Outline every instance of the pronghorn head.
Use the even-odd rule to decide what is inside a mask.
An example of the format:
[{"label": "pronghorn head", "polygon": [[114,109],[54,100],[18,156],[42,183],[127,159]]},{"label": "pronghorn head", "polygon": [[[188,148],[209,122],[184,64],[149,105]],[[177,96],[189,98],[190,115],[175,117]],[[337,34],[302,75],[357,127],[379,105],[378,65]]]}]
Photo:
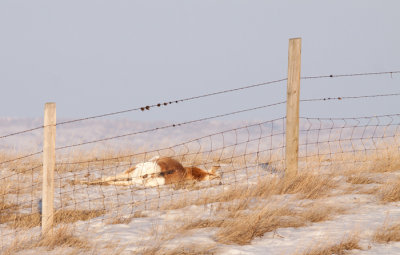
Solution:
[{"label": "pronghorn head", "polygon": [[216,171],[221,168],[219,165],[215,165],[217,166],[212,166],[212,167],[208,172],[208,178],[209,180],[216,179],[221,179],[221,177]]}]

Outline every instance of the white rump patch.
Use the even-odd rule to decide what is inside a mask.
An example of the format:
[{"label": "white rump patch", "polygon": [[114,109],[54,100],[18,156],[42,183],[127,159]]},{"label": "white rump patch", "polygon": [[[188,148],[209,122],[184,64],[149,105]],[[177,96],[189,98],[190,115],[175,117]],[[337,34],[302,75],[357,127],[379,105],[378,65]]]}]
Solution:
[{"label": "white rump patch", "polygon": [[154,174],[158,174],[161,172],[161,168],[159,166],[156,162],[147,162],[143,163],[140,163],[135,166],[136,168],[133,172],[129,173],[129,177],[132,178],[142,178],[146,176],[146,174],[148,178]]},{"label": "white rump patch", "polygon": [[122,173],[115,176],[103,177],[101,181],[114,185],[120,185],[124,186],[135,185],[143,185],[147,187],[153,187],[160,186],[165,184],[165,178],[160,176],[161,170],[160,166],[155,162],[150,162],[140,163],[135,166],[135,170],[131,172],[127,173]]}]

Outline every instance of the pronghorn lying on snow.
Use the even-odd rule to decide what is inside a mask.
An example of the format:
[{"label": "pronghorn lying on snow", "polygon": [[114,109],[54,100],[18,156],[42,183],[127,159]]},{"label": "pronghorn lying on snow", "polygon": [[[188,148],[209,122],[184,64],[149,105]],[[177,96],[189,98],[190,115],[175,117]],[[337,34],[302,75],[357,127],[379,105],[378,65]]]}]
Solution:
[{"label": "pronghorn lying on snow", "polygon": [[150,187],[161,186],[159,185],[182,183],[189,180],[198,181],[210,180],[221,177],[215,171],[221,167],[217,166],[213,166],[211,170],[207,171],[196,167],[183,167],[181,163],[169,157],[154,157],[148,162],[140,163],[120,174],[113,176],[104,177],[97,181],[83,182],[87,184],[102,184],[125,185],[131,185],[135,184]]}]

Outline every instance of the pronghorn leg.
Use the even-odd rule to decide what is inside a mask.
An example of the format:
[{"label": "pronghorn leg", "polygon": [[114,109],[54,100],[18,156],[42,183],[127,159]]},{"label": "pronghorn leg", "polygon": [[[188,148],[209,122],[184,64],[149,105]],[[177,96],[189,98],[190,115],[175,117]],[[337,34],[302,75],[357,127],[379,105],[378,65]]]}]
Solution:
[{"label": "pronghorn leg", "polygon": [[131,180],[130,173],[132,173],[136,168],[135,166],[119,174],[112,176],[106,176],[96,180],[92,181],[79,181],[80,184],[96,185],[101,184],[105,184],[124,185],[130,185],[130,183],[135,182],[139,182],[135,180]]},{"label": "pronghorn leg", "polygon": [[100,179],[92,181],[82,181],[79,183],[92,185],[101,184],[113,184],[118,181],[125,181],[129,180],[130,176],[128,175],[136,169],[136,167],[134,166],[124,172],[113,176],[109,176],[103,177]]},{"label": "pronghorn leg", "polygon": [[123,173],[128,174],[132,172],[136,169],[136,166],[134,166],[130,168]]},{"label": "pronghorn leg", "polygon": [[113,176],[103,177],[100,179],[104,182],[111,181],[126,180],[130,178],[130,173],[134,171],[136,168],[136,166],[134,166],[127,170],[122,173],[118,174]]}]

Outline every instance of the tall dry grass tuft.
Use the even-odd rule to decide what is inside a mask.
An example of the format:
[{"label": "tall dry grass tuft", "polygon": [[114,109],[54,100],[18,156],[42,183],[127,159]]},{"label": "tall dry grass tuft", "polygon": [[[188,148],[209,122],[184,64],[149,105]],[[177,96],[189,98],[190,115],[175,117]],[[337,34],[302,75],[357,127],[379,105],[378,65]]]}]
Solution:
[{"label": "tall dry grass tuft", "polygon": [[224,221],[225,220],[219,219],[199,219],[192,221],[194,220],[189,221],[181,226],[179,229],[182,231],[185,231],[193,229],[205,228],[216,227],[220,227],[223,225]]},{"label": "tall dry grass tuft", "polygon": [[4,214],[0,215],[0,222],[1,224],[6,223],[8,223],[8,226],[12,228],[20,228],[27,229],[32,228],[38,226],[40,226],[41,222],[41,217],[39,213],[22,214],[14,213],[16,212],[12,213]]},{"label": "tall dry grass tuft", "polygon": [[[316,246],[312,247],[301,253],[299,254],[304,255],[333,255],[331,254],[339,255],[343,255],[348,254],[349,251],[354,250],[360,250],[362,249],[359,244],[359,239],[358,235],[355,235],[355,234],[348,237],[345,237],[340,243],[331,245],[322,245],[320,244]],[[300,253],[295,253],[298,254]]]},{"label": "tall dry grass tuft", "polygon": [[217,253],[217,249],[216,249],[215,245],[210,245],[186,244],[184,245],[178,245],[180,246],[174,248],[158,247],[154,247],[140,250],[137,254],[146,255],[212,255]]},{"label": "tall dry grass tuft", "polygon": [[19,209],[20,206],[18,204],[12,203],[11,203],[4,198],[6,197],[0,197],[0,218],[5,214],[7,213],[14,212],[14,211]]},{"label": "tall dry grass tuft", "polygon": [[292,212],[287,208],[282,208],[278,209],[265,207],[266,208],[248,213],[236,213],[232,218],[228,219],[221,224],[220,228],[216,234],[217,241],[226,244],[234,244],[245,245],[250,243],[254,238],[261,237],[266,233],[276,230],[277,228],[296,227],[304,226],[304,222],[298,220],[292,216]]},{"label": "tall dry grass tuft", "polygon": [[208,225],[220,227],[216,235],[217,241],[226,244],[237,244],[242,245],[249,244],[254,238],[261,237],[268,232],[272,232],[280,228],[285,228],[292,227],[296,228],[304,226],[310,223],[324,221],[331,219],[333,215],[344,212],[344,209],[331,206],[327,206],[323,204],[315,204],[301,210],[297,209],[292,209],[287,206],[283,207],[280,205],[271,206],[265,205],[251,210],[232,212],[225,220],[212,222],[212,224],[208,223]]},{"label": "tall dry grass tuft", "polygon": [[[20,228],[27,229],[42,225],[41,224],[41,215],[38,213],[23,214],[19,214],[14,212],[15,213],[0,214],[0,224],[7,223],[12,228]],[[63,223],[73,223],[79,221],[86,221],[103,215],[106,212],[102,210],[58,210],[54,215],[54,224],[57,225]]]},{"label": "tall dry grass tuft", "polygon": [[371,178],[363,176],[360,172],[359,174],[355,175],[348,176],[346,180],[346,182],[350,183],[351,184],[367,184],[378,183]]},{"label": "tall dry grass tuft", "polygon": [[74,247],[82,249],[88,249],[90,246],[89,241],[78,238],[73,235],[73,230],[67,226],[66,225],[56,229],[53,233],[46,235],[41,239],[39,241],[35,246],[36,247],[46,247],[50,250],[52,250],[56,247]]},{"label": "tall dry grass tuft", "polygon": [[326,205],[322,203],[315,202],[305,208],[296,214],[300,217],[303,218],[305,222],[306,221],[314,223],[319,222],[330,220],[336,215],[346,213],[346,209],[345,209],[341,207],[330,205]]},{"label": "tall dry grass tuft", "polygon": [[379,146],[378,145],[378,149],[382,149],[380,151],[375,153],[375,157],[374,155],[369,161],[370,163],[368,171],[372,172],[377,172],[381,173],[384,172],[388,172],[399,171],[400,169],[400,161],[399,144],[395,144],[395,145],[389,147],[383,146],[383,149],[379,148]]},{"label": "tall dry grass tuft", "polygon": [[392,181],[390,181],[382,185],[378,193],[378,196],[381,201],[385,203],[400,201],[400,177],[399,177]]},{"label": "tall dry grass tuft", "polygon": [[400,240],[400,223],[394,224],[389,226],[385,221],[385,225],[381,227],[376,230],[373,236],[373,241],[379,243],[399,242]]},{"label": "tall dry grass tuft", "polygon": [[327,196],[332,189],[337,187],[338,183],[333,180],[332,176],[319,174],[306,173],[302,173],[296,176],[288,178],[284,178],[278,181],[277,185],[278,194],[298,194],[299,199],[316,199],[321,198]]},{"label": "tall dry grass tuft", "polygon": [[67,247],[74,248],[80,250],[87,250],[92,246],[88,240],[81,238],[79,238],[73,235],[73,229],[66,225],[65,225],[58,228],[53,232],[46,235],[38,239],[33,239],[27,238],[21,239],[15,239],[13,243],[8,247],[4,250],[2,254],[9,255],[17,253],[24,250],[28,250],[37,248],[44,247],[48,250],[53,250],[58,247],[64,248]]}]

